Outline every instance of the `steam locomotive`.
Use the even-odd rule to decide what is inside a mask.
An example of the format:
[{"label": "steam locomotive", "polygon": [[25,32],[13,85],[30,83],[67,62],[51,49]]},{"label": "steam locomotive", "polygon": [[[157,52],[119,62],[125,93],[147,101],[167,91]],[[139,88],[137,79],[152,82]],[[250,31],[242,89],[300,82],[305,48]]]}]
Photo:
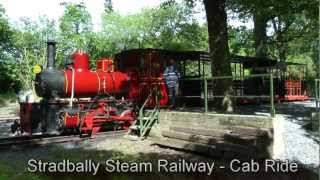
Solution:
[{"label": "steam locomotive", "polygon": [[[21,131],[30,134],[42,133],[47,134],[78,133],[82,135],[88,135],[110,129],[128,129],[137,118],[138,112],[142,105],[151,108],[156,106],[165,107],[168,103],[168,95],[164,79],[162,74],[169,60],[174,60],[181,75],[179,82],[179,102],[189,106],[201,106],[203,99],[203,82],[200,78],[207,77],[205,67],[210,67],[210,60],[208,52],[194,51],[173,51],[157,49],[137,49],[125,50],[115,55],[115,59],[105,58],[96,60],[96,70],[89,69],[89,54],[79,51],[73,53],[71,57],[72,63],[59,70],[55,68],[56,43],[50,40],[47,44],[47,66],[45,70],[37,74],[35,80],[35,89],[38,96],[42,97],[41,102],[35,102],[29,97],[20,102],[20,123]],[[279,69],[276,60],[237,56],[232,59],[235,69],[235,78],[233,87],[235,96],[244,96],[238,100],[238,104],[247,104],[251,102],[251,98],[247,99],[244,95],[255,96],[269,94],[269,82],[263,78],[257,79],[245,79],[245,69],[262,69],[266,72],[272,72]],[[274,93],[279,101],[285,101],[304,100],[308,99],[305,83],[303,79],[295,80],[285,78],[281,81],[274,78]],[[287,64],[285,65],[302,65],[295,63]],[[157,94],[152,94],[156,88]]]},{"label": "steam locomotive", "polygon": [[[141,75],[140,63],[133,63],[129,60],[124,61],[121,69],[114,70],[114,63],[112,59],[108,58],[104,58],[96,60],[96,70],[89,70],[89,56],[87,53],[80,51],[75,52],[71,57],[72,63],[68,65],[63,69],[59,70],[55,68],[56,43],[53,41],[47,41],[47,65],[46,69],[36,75],[35,82],[35,93],[43,99],[39,102],[33,102],[27,99],[20,103],[20,121],[21,131],[31,135],[40,133],[46,134],[78,133],[81,135],[89,135],[110,129],[127,129],[136,119],[137,115],[137,111],[144,102],[150,93],[152,89],[157,88],[161,95],[159,101],[162,106],[166,105],[168,100],[164,82],[161,73],[154,77],[148,77]],[[151,97],[147,102],[147,106],[151,107],[155,106],[155,97]]]}]

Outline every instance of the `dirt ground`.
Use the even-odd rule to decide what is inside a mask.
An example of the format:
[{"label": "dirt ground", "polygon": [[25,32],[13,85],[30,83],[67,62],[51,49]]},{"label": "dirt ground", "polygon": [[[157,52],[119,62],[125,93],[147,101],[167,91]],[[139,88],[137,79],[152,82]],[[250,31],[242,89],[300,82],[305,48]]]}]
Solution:
[{"label": "dirt ground", "polygon": [[0,106],[0,138],[4,138],[6,137],[13,136],[13,134],[11,132],[11,128],[10,128],[14,121],[14,119],[4,119],[7,117],[17,117],[19,114],[19,104],[17,103],[6,103],[6,105],[2,106]]},{"label": "dirt ground", "polygon": [[0,106],[0,117],[5,116],[17,116],[19,113],[19,104],[16,102],[10,103],[8,102],[4,105]]}]

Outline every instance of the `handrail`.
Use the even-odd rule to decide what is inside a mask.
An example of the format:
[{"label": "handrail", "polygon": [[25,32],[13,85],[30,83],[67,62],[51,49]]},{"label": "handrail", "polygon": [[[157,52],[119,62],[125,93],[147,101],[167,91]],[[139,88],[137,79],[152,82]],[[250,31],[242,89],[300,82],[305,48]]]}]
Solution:
[{"label": "handrail", "polygon": [[320,79],[315,79],[315,91],[316,105],[317,108],[320,108]]},{"label": "handrail", "polygon": [[143,111],[147,103],[150,99],[152,96],[153,92],[155,88],[153,88],[150,93],[149,95],[142,106],[141,107],[139,111],[139,117],[141,113],[142,115],[143,113]]},{"label": "handrail", "polygon": [[[274,78],[272,73],[268,74],[254,74],[247,76],[244,77],[244,79],[246,79],[254,77],[266,77],[270,79],[270,92],[269,90],[270,95],[268,96],[263,95],[261,96],[254,96],[257,98],[266,98],[266,97],[270,98],[270,116],[273,117],[275,116],[274,94],[273,78]],[[203,81],[204,105],[204,110],[206,114],[208,111],[208,82],[206,82],[212,80],[227,79],[231,79],[234,77],[232,76],[215,76],[217,77],[213,77],[207,78],[208,77],[196,78],[190,78],[187,80],[201,80]],[[237,97],[254,97],[252,96],[240,96],[230,95],[231,98]],[[219,95],[215,95],[217,96],[210,96],[213,97],[219,97]],[[319,87],[320,85],[320,78],[319,80]],[[320,89],[319,91],[319,97],[320,95]],[[319,100],[320,102],[320,99]]]},{"label": "handrail", "polygon": [[[139,111],[139,118],[138,116],[139,121],[140,139],[142,139],[143,138],[154,121],[154,120],[158,119],[159,105],[158,96],[157,91],[158,93],[158,89],[157,88],[153,88],[150,93],[149,95],[142,106]],[[144,110],[147,103],[150,99],[154,93],[156,93],[155,96],[156,104],[152,111],[151,115],[147,118],[151,118],[146,122],[144,122]]]},{"label": "handrail", "polygon": [[[215,76],[213,77],[204,77],[208,80],[226,79],[230,79],[235,77],[233,76]],[[244,79],[248,79],[254,77],[268,77],[271,75],[269,74],[253,74],[245,76],[244,75]],[[195,78],[187,78],[183,80],[202,80],[205,78],[203,77],[197,77]]]}]

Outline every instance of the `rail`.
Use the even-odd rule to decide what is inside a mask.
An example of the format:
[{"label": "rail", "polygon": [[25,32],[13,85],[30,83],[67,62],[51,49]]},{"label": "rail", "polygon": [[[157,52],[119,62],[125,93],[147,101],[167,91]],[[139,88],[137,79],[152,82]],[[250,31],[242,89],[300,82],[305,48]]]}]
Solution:
[{"label": "rail", "polygon": [[[263,78],[267,78],[270,79],[269,94],[270,95],[230,95],[231,98],[269,98],[270,102],[270,116],[273,117],[275,116],[274,91],[274,82],[273,80],[274,78],[272,73],[268,74],[254,74],[247,76],[244,77],[244,79],[255,78],[259,77]],[[206,114],[208,111],[208,81],[218,80],[225,79],[232,79],[235,77],[231,76],[215,76],[217,77],[205,78],[207,77],[199,78],[188,78],[188,80],[202,80],[203,82],[204,110]],[[211,97],[216,98],[220,98],[225,96],[222,95],[211,95]]]},{"label": "rail", "polygon": [[0,138],[0,151],[3,150],[7,150],[11,148],[21,148],[37,146],[41,146],[49,144],[68,143],[74,142],[77,143],[83,142],[89,140],[100,140],[98,139],[104,140],[106,137],[111,138],[116,138],[124,136],[126,132],[125,130],[119,130],[117,131],[113,131],[97,133],[90,137],[82,138],[77,135],[42,135],[24,136],[20,136],[4,138]]}]

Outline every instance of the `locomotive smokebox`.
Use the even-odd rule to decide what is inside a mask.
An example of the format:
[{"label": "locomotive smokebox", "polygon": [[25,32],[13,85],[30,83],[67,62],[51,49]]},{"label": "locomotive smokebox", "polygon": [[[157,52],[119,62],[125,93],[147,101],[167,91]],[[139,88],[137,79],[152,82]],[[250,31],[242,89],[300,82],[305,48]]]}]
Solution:
[{"label": "locomotive smokebox", "polygon": [[47,43],[47,62],[48,60],[47,65],[47,70],[53,70],[54,68],[55,62],[56,46],[56,42],[52,40],[48,40]]},{"label": "locomotive smokebox", "polygon": [[52,40],[48,40],[50,41],[47,41],[47,67],[46,71],[44,71],[36,75],[35,84],[35,89],[38,96],[43,97],[49,98],[54,97],[59,97],[63,94],[64,90],[64,76],[63,72],[56,70],[55,69],[55,62],[56,46],[56,42]]}]

